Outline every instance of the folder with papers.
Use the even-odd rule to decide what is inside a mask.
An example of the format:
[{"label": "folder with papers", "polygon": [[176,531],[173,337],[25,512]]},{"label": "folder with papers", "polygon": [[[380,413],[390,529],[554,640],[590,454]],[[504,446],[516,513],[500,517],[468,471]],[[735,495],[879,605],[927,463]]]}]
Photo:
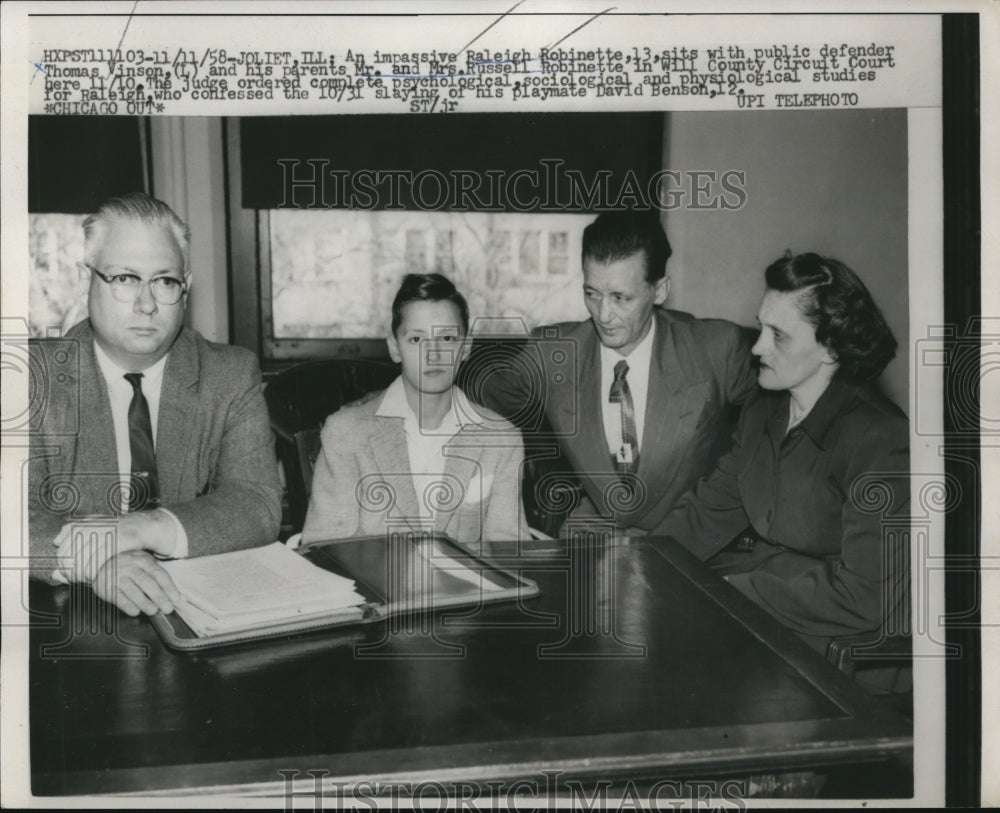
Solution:
[{"label": "folder with papers", "polygon": [[279,542],[259,548],[163,563],[183,597],[173,613],[154,616],[152,622],[166,643],[175,649],[192,650],[294,634],[319,629],[374,622],[393,615],[529,597],[539,592],[536,584],[469,551],[445,535],[407,531],[380,536],[307,543],[294,550]]}]

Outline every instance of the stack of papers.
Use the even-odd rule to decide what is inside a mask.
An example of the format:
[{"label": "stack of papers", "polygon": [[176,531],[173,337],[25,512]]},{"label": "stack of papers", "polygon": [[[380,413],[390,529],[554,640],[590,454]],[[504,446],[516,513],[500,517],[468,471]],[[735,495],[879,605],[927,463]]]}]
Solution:
[{"label": "stack of papers", "polygon": [[312,619],[362,617],[363,596],[356,591],[354,581],[317,567],[279,541],[268,546],[197,558],[166,561],[162,563],[181,593],[182,600],[175,609],[188,626],[199,636],[242,631]]}]

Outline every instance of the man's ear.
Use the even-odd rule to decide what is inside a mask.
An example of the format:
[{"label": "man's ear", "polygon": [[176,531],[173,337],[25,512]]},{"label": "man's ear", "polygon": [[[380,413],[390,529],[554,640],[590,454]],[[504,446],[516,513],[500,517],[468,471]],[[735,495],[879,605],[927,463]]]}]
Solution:
[{"label": "man's ear", "polygon": [[189,270],[183,277],[184,287],[185,285],[184,294],[182,298],[186,301],[187,297],[190,293],[192,286],[193,281],[192,274]]},{"label": "man's ear", "polygon": [[459,363],[463,363],[468,360],[471,352],[473,340],[471,336],[467,335],[461,339],[461,348],[459,352]]},{"label": "man's ear", "polygon": [[92,275],[88,268],[79,263],[77,267],[78,274],[75,289],[75,295],[64,313],[60,322],[60,328],[63,333],[83,319],[87,318],[89,310],[89,290]]},{"label": "man's ear", "polygon": [[81,298],[86,298],[88,294],[93,273],[85,263],[81,262],[77,264],[77,284],[76,289],[77,295]]},{"label": "man's ear", "polygon": [[401,363],[401,355],[399,350],[397,341],[394,334],[390,333],[386,340],[390,357],[394,363]]},{"label": "man's ear", "polygon": [[669,275],[665,275],[654,283],[654,305],[663,305],[665,302],[669,293],[671,281]]}]

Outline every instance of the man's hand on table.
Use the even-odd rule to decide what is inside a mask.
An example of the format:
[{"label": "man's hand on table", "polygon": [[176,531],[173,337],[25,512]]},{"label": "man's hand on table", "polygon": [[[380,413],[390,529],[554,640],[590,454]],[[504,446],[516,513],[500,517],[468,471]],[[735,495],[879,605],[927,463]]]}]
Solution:
[{"label": "man's hand on table", "polygon": [[67,523],[60,530],[53,541],[55,545],[59,571],[66,581],[92,583],[98,573],[108,560],[115,556],[134,551],[145,551],[162,556],[174,555],[177,545],[177,520],[163,509],[126,514],[116,518],[117,534],[109,534],[98,525],[93,533],[88,533],[86,522]]},{"label": "man's hand on table", "polygon": [[153,555],[143,550],[129,550],[107,560],[93,579],[92,588],[99,597],[115,605],[132,617],[141,614],[154,615],[159,611],[169,614],[180,599],[180,595],[170,576]]}]

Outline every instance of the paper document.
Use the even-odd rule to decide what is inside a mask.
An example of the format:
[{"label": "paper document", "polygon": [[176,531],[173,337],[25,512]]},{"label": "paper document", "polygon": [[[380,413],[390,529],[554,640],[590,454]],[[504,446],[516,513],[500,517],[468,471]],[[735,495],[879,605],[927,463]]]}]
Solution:
[{"label": "paper document", "polygon": [[366,600],[357,592],[353,581],[315,566],[279,541],[267,546],[197,558],[167,561],[163,563],[184,599],[176,609],[188,625],[199,635],[238,631],[293,621],[303,621],[313,617],[320,618],[351,608],[360,616],[361,610],[357,607]]}]

